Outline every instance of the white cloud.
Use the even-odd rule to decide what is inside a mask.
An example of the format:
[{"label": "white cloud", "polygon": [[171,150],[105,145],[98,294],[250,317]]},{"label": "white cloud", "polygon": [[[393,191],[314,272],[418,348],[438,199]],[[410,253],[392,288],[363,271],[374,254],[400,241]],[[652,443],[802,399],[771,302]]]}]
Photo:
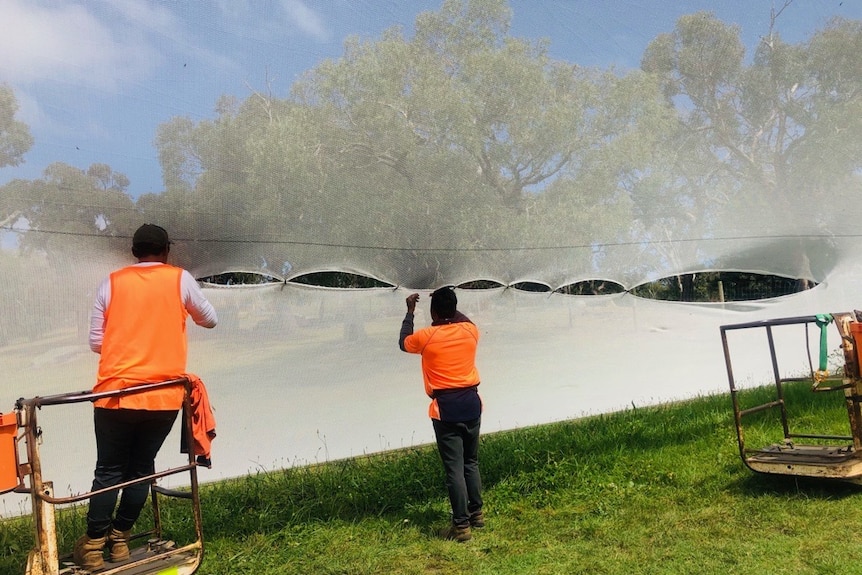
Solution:
[{"label": "white cloud", "polygon": [[80,4],[72,2],[47,5],[26,0],[0,0],[0,12],[3,16],[3,29],[0,35],[0,78],[7,82],[18,85],[29,85],[42,81],[51,80],[104,88],[114,86],[123,80],[148,74],[158,62],[158,53],[146,43],[143,34],[127,25],[116,26],[98,18],[91,8],[99,8],[108,4]]},{"label": "white cloud", "polygon": [[120,14],[123,18],[138,27],[165,33],[169,31],[178,31],[179,27],[175,17],[171,11],[165,8],[161,4],[138,0],[112,0],[109,5]]},{"label": "white cloud", "polygon": [[218,0],[215,4],[224,26],[233,30],[233,33],[244,38],[262,40],[269,42],[279,43],[285,40],[285,36],[295,32],[319,42],[328,42],[332,35],[319,12],[311,8],[301,0],[281,0],[275,3],[263,3],[253,0]]},{"label": "white cloud", "polygon": [[164,56],[166,52],[181,52],[183,61],[198,60],[204,65],[216,69],[234,69],[237,65],[233,59],[210,48],[199,42],[201,38],[193,33],[193,28],[206,30],[208,26],[206,21],[197,20],[201,14],[207,15],[223,13],[223,9],[210,11],[206,8],[208,4],[202,3],[203,8],[189,3],[166,4],[172,8],[166,8],[164,4],[156,3],[146,0],[111,0],[110,7],[116,11],[120,19],[128,22],[133,29],[147,32],[154,49]]},{"label": "white cloud", "polygon": [[324,42],[328,41],[331,35],[323,20],[316,11],[310,8],[301,0],[283,0],[283,7],[291,21],[304,33],[319,41]]}]

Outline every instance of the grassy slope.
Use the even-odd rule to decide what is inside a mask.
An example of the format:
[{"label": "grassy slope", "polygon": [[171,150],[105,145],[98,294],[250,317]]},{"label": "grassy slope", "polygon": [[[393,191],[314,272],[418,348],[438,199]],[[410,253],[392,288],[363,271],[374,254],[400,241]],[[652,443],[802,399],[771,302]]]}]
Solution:
[{"label": "grassy slope", "polygon": [[[441,467],[433,448],[414,449],[306,468],[257,475],[203,487],[206,557],[199,574],[255,573],[388,574],[642,574],[781,574],[862,573],[862,491],[854,486],[755,474],[745,468],[739,458],[728,396],[720,396],[484,436],[481,454],[488,526],[465,545],[441,541],[434,534],[448,519]],[[846,416],[834,394],[812,394],[803,385],[786,395],[796,421],[818,433],[846,433]],[[32,536],[22,522],[0,522],[0,573],[23,573],[24,552]],[[747,428],[749,445],[775,440],[775,418],[765,413]],[[79,511],[60,514],[61,549],[68,549],[83,525]],[[168,510],[167,527],[178,540],[188,535],[189,525],[182,512]],[[749,406],[771,398],[765,389],[746,392]]]}]

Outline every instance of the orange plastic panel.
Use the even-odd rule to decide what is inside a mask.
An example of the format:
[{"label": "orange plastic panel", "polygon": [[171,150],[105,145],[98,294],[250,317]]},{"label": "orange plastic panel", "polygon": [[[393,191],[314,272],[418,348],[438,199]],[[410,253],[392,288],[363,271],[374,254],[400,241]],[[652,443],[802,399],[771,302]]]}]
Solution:
[{"label": "orange plastic panel", "polygon": [[9,413],[7,414],[0,414],[0,493],[4,493],[12,490],[18,485],[18,463],[16,443],[17,425],[16,413]]},{"label": "orange plastic panel", "polygon": [[854,341],[857,360],[857,364],[860,370],[859,372],[862,376],[862,353],[860,353],[860,344],[862,344],[862,323],[856,322],[849,323],[849,328]]}]

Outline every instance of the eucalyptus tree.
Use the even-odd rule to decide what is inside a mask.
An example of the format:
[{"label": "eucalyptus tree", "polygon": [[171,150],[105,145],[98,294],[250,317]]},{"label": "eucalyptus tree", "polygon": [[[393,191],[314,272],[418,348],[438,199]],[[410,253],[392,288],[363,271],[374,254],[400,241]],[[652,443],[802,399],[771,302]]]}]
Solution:
[{"label": "eucalyptus tree", "polygon": [[[4,299],[14,309],[39,310],[38,317],[51,318],[50,324],[31,317],[18,326],[5,330],[7,336],[15,333],[31,336],[64,327],[85,332],[90,301],[79,298],[70,303],[69,294],[91,294],[99,279],[92,274],[102,270],[94,263],[109,252],[106,241],[129,258],[128,245],[133,223],[137,221],[134,203],[127,193],[128,178],[104,164],[93,164],[86,171],[58,161],[46,167],[41,177],[30,181],[19,179],[4,185],[1,192],[14,202],[20,218],[24,221],[17,236],[17,250],[4,250],[0,267],[18,279],[5,287]],[[27,274],[14,275],[19,266],[26,266]],[[112,241],[114,236],[121,236],[122,240]],[[19,314],[15,312],[10,317],[17,318]]]},{"label": "eucalyptus tree", "polygon": [[8,85],[0,84],[0,168],[7,166],[18,166],[24,161],[23,156],[32,147],[34,140],[26,123],[14,119],[19,107],[13,90]]},{"label": "eucalyptus tree", "polygon": [[[215,120],[196,123],[178,118],[160,128],[157,143],[168,190],[191,194],[200,212],[233,210],[224,223],[263,242],[272,237],[297,253],[325,249],[329,261],[366,258],[364,265],[389,273],[404,269],[420,283],[435,284],[441,269],[451,270],[470,265],[463,251],[492,250],[478,261],[489,270],[515,270],[507,259],[524,257],[519,248],[593,243],[602,219],[620,218],[626,207],[614,175],[634,164],[624,151],[649,101],[655,115],[655,89],[641,97],[636,87],[650,78],[624,79],[550,58],[545,40],[530,41],[510,36],[511,12],[505,0],[446,0],[439,11],[419,14],[411,37],[395,26],[376,39],[348,38],[342,57],[323,62],[305,74],[287,99],[256,92],[234,107],[221,109]],[[540,199],[553,190],[553,202]],[[591,254],[578,266],[590,266]],[[210,222],[209,214],[196,220]]]},{"label": "eucalyptus tree", "polygon": [[755,187],[770,205],[780,208],[789,206],[799,193],[812,194],[822,193],[839,179],[847,179],[862,161],[859,154],[862,149],[862,68],[858,56],[862,40],[862,22],[835,19],[806,42],[794,45],[785,43],[773,28],[761,39],[754,52],[753,62],[747,64],[738,28],[724,23],[706,12],[680,18],[674,33],[660,36],[649,46],[643,60],[643,69],[662,75],[666,95],[680,113],[680,120],[691,142],[697,136],[721,167],[737,181]]},{"label": "eucalyptus tree", "polygon": [[[525,246],[548,248],[568,243],[590,243],[598,212],[615,201],[615,185],[584,189],[583,184],[595,179],[589,172],[600,168],[599,155],[622,163],[624,157],[603,152],[616,137],[632,129],[632,114],[620,92],[622,83],[613,76],[549,58],[546,41],[529,41],[509,36],[511,11],[503,0],[447,0],[439,11],[419,14],[412,38],[406,38],[398,27],[388,30],[378,42],[348,41],[343,58],[318,65],[295,89],[297,101],[314,111],[320,127],[315,151],[333,174],[344,174],[330,183],[340,182],[379,207],[366,225],[377,228],[392,244],[419,249],[429,247],[458,249],[513,248],[512,258],[524,257],[516,250]],[[553,202],[538,199],[552,189],[558,190]],[[575,209],[585,203],[593,208],[589,214]],[[534,256],[529,267],[538,268]]]},{"label": "eucalyptus tree", "polygon": [[[862,40],[862,23],[836,18],[806,41],[795,45],[784,42],[777,30],[781,10],[773,12],[771,27],[757,45],[749,63],[738,29],[705,12],[680,17],[673,32],[658,36],[648,47],[641,63],[644,70],[661,78],[667,105],[678,111],[679,131],[666,150],[680,150],[677,177],[667,182],[690,198],[691,215],[712,230],[708,233],[730,235],[774,224],[772,232],[810,226],[814,213],[822,214],[826,205],[838,210],[847,196],[841,192],[862,160],[862,68],[858,56]],[[804,250],[800,251],[799,274],[807,273]]]},{"label": "eucalyptus tree", "polygon": [[135,218],[133,202],[126,190],[129,180],[124,174],[114,171],[106,164],[93,164],[86,171],[61,162],[55,162],[46,167],[41,178],[30,181],[17,180],[9,185],[20,199],[21,217],[27,220],[27,231],[22,241],[23,247],[49,250],[49,242],[60,242],[67,245],[91,236],[108,236],[126,232],[130,224]]},{"label": "eucalyptus tree", "polygon": [[[10,87],[0,84],[0,169],[7,166],[18,166],[24,161],[23,156],[32,147],[34,140],[27,125],[15,118],[18,108],[17,100],[13,91]],[[3,185],[0,189],[0,226],[13,225],[20,215],[20,209],[14,196],[14,190]]]},{"label": "eucalyptus tree", "polygon": [[[224,96],[216,104],[214,118],[196,122],[184,117],[176,117],[158,127],[155,141],[165,185],[165,193],[144,195],[136,203],[143,214],[168,226],[177,238],[195,239],[185,247],[195,250],[193,254],[176,253],[179,258],[191,257],[199,261],[268,261],[267,253],[245,254],[272,239],[279,240],[280,230],[294,229],[286,225],[285,215],[290,210],[277,198],[289,196],[296,199],[304,193],[278,176],[293,159],[294,154],[286,153],[284,140],[278,135],[270,142],[275,126],[287,126],[296,142],[302,141],[304,137],[291,123],[280,123],[290,102],[256,94],[243,101]],[[266,269],[207,269],[204,276],[230,271],[265,272],[279,271]],[[277,181],[277,189],[266,183]]]}]

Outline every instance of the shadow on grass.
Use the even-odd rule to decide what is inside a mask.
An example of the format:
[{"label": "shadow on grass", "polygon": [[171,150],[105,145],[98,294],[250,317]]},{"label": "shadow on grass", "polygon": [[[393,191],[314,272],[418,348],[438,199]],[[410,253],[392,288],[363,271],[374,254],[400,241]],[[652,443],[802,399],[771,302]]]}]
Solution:
[{"label": "shadow on grass", "polygon": [[748,475],[744,475],[729,484],[728,488],[745,497],[754,498],[768,494],[783,497],[792,497],[801,495],[809,499],[835,500],[858,496],[862,491],[862,486],[845,481],[822,479],[808,477],[772,474],[766,474],[750,471]]}]

